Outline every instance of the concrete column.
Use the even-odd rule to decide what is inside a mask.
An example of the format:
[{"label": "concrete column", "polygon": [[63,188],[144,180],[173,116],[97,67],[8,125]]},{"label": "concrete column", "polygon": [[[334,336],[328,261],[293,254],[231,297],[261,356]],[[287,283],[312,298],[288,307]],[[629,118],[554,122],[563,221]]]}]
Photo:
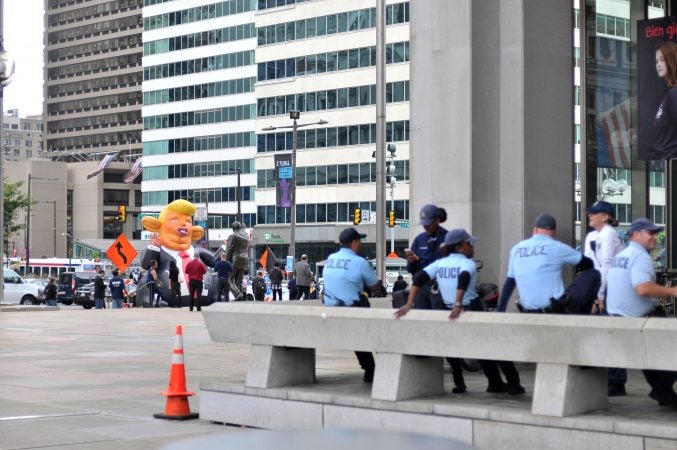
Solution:
[{"label": "concrete column", "polygon": [[562,417],[608,408],[607,384],[608,380],[606,368],[583,367],[558,364],[551,364],[539,363],[537,366],[532,407],[532,413],[538,415]]},{"label": "concrete column", "polygon": [[378,400],[397,401],[444,394],[443,375],[443,363],[441,357],[424,357],[387,353],[375,353],[376,368],[374,381],[372,389],[372,398]]},{"label": "concrete column", "polygon": [[246,380],[245,384],[247,387],[270,388],[303,384],[311,384],[315,382],[315,349],[282,347],[263,345],[252,345]]},{"label": "concrete column", "polygon": [[[559,223],[558,238],[570,244],[573,239],[573,36],[571,27],[572,5],[566,2],[542,2],[535,0],[458,0],[426,1],[411,2],[411,40],[412,52],[411,75],[411,215],[416,218],[421,205],[432,202],[446,208],[449,215],[445,228],[466,227],[481,238],[476,247],[476,257],[485,261],[482,279],[501,283],[505,276],[508,253],[513,244],[530,234],[534,217],[544,211],[554,214]],[[412,237],[421,229],[413,226]]]}]

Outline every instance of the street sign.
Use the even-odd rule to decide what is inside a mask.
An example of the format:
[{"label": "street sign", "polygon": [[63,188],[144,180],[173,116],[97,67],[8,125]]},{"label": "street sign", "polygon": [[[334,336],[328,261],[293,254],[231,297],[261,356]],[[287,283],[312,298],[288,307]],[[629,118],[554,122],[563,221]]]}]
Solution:
[{"label": "street sign", "polygon": [[121,234],[111,246],[106,250],[106,255],[120,271],[124,272],[138,254],[135,249],[123,234]]},{"label": "street sign", "polygon": [[401,228],[409,228],[409,222],[398,222]]},{"label": "street sign", "polygon": [[197,207],[194,215],[194,219],[197,221],[201,221],[206,222],[208,217],[207,207]]}]

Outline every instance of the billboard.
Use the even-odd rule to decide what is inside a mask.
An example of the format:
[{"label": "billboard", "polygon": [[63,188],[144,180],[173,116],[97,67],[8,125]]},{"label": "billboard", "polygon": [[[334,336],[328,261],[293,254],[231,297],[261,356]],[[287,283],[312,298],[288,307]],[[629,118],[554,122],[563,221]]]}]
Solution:
[{"label": "billboard", "polygon": [[638,117],[638,159],[643,160],[661,160],[677,158],[677,17],[664,17],[655,19],[637,21]]},{"label": "billboard", "polygon": [[292,153],[274,153],[274,159],[275,169],[274,169],[276,185],[276,207],[290,208],[292,204],[292,188],[295,181],[293,175],[293,168]]}]

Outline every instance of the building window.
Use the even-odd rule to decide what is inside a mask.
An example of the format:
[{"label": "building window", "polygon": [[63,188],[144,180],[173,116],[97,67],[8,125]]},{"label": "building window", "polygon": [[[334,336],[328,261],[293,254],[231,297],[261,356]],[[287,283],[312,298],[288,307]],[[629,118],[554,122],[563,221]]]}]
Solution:
[{"label": "building window", "polygon": [[103,195],[104,195],[103,202],[104,206],[108,206],[129,205],[129,190],[119,190],[105,189]]},{"label": "building window", "polygon": [[650,213],[649,217],[654,223],[659,224],[665,224],[665,206],[661,205],[650,205]]}]

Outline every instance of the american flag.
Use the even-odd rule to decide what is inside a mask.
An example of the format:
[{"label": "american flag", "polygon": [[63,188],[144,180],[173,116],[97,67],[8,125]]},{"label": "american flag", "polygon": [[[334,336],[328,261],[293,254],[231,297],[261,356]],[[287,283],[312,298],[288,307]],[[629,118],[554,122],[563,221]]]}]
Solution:
[{"label": "american flag", "polygon": [[96,170],[88,175],[87,180],[99,174],[114,161],[118,158],[118,153],[111,153],[104,156],[104,157],[100,162]]},{"label": "american flag", "polygon": [[618,168],[631,168],[631,147],[632,143],[631,103],[629,99],[600,114],[600,121],[607,145],[608,156],[611,167]]},{"label": "american flag", "polygon": [[142,157],[139,157],[125,177],[124,182],[130,184],[134,182],[134,181],[143,170]]}]

